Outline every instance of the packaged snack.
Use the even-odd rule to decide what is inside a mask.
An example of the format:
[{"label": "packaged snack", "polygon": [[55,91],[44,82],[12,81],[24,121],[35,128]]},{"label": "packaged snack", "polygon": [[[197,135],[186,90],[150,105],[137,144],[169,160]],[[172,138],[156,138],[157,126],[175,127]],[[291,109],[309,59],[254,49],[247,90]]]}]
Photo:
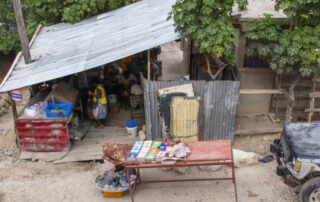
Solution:
[{"label": "packaged snack", "polygon": [[154,147],[151,147],[150,151],[149,149],[149,153],[153,153],[156,154],[160,151],[156,148]]},{"label": "packaged snack", "polygon": [[148,153],[141,152],[137,155],[136,160],[139,161],[145,161],[146,157],[146,156]]},{"label": "packaged snack", "polygon": [[158,146],[159,151],[165,151],[167,146],[166,144],[160,144],[162,145]]},{"label": "packaged snack", "polygon": [[129,153],[128,158],[127,156],[127,161],[136,161],[136,158],[138,154],[133,153]]},{"label": "packaged snack", "polygon": [[142,147],[140,151],[141,152],[145,153],[149,153],[150,147]]},{"label": "packaged snack", "polygon": [[140,151],[141,147],[133,147],[130,152],[131,153],[133,153],[138,154]]},{"label": "packaged snack", "polygon": [[152,143],[152,141],[144,141],[143,146],[147,146],[151,147]]},{"label": "packaged snack", "polygon": [[147,162],[148,161],[153,161],[155,158],[155,154],[153,153],[148,153],[145,158]]},{"label": "packaged snack", "polygon": [[142,147],[143,143],[143,141],[135,141],[134,146],[133,147],[139,146],[137,147]]},{"label": "packaged snack", "polygon": [[154,141],[151,146],[152,147],[158,147],[163,143],[159,141],[158,141]]}]

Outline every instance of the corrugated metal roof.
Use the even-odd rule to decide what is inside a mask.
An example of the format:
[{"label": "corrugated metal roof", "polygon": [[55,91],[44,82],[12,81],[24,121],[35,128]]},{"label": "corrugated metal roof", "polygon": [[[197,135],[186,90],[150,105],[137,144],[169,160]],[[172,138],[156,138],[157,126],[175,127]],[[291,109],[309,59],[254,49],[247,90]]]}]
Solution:
[{"label": "corrugated metal roof", "polygon": [[[112,62],[127,56],[141,52],[177,39],[181,38],[179,34],[174,32],[173,20],[167,20],[168,14],[176,0],[144,0],[125,7],[73,24],[64,23],[42,28],[31,47],[31,55],[34,62],[26,65],[22,56],[10,75],[0,90],[2,92],[20,88],[51,80],[84,71]],[[282,11],[278,12],[274,11],[274,2],[267,0],[250,0],[247,11],[238,12],[237,5],[234,6],[233,15],[241,14],[243,19],[261,18],[265,12],[273,13],[275,18],[286,18]]]},{"label": "corrugated metal roof", "polygon": [[175,33],[173,24],[173,20],[167,20],[168,14],[176,0],[144,0],[139,2],[80,22],[75,24],[62,23],[47,27],[42,28],[34,42],[31,48],[32,59],[36,61],[29,64],[25,64],[24,59],[21,58],[0,91],[3,92],[24,87],[84,71],[106,64],[130,55],[135,54],[180,38],[179,34]]}]

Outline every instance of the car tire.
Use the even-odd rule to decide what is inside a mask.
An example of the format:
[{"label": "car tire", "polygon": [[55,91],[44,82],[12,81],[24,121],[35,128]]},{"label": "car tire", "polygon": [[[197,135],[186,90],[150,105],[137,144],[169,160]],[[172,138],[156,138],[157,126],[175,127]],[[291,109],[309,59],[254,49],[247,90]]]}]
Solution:
[{"label": "car tire", "polygon": [[320,177],[315,177],[317,178],[313,178],[305,182],[301,188],[300,193],[301,201],[304,202],[320,202]]}]

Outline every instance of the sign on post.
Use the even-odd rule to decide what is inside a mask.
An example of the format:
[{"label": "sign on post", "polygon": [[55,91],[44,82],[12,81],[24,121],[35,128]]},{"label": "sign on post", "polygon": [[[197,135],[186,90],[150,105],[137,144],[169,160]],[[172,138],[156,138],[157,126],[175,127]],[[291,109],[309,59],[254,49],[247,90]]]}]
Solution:
[{"label": "sign on post", "polygon": [[22,92],[21,94],[18,90],[14,90],[10,92],[11,99],[18,102],[22,100]]}]

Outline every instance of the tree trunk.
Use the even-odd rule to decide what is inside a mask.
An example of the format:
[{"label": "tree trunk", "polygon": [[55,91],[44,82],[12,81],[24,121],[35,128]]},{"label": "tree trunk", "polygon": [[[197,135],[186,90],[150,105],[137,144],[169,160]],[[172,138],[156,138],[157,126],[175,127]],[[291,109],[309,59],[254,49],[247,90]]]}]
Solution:
[{"label": "tree trunk", "polygon": [[301,78],[301,77],[300,73],[296,78],[291,85],[289,89],[288,96],[287,104],[286,109],[286,122],[288,123],[292,121],[292,113],[295,100],[294,91],[294,90],[296,86],[299,82]]},{"label": "tree trunk", "polygon": [[205,57],[207,65],[208,73],[210,76],[212,80],[216,80],[219,75],[224,69],[224,68],[228,65],[224,63],[218,58],[214,55],[212,55],[212,57],[214,60],[217,66],[218,66],[218,70],[215,75],[212,74],[211,69],[210,61],[208,57],[206,55]]}]

